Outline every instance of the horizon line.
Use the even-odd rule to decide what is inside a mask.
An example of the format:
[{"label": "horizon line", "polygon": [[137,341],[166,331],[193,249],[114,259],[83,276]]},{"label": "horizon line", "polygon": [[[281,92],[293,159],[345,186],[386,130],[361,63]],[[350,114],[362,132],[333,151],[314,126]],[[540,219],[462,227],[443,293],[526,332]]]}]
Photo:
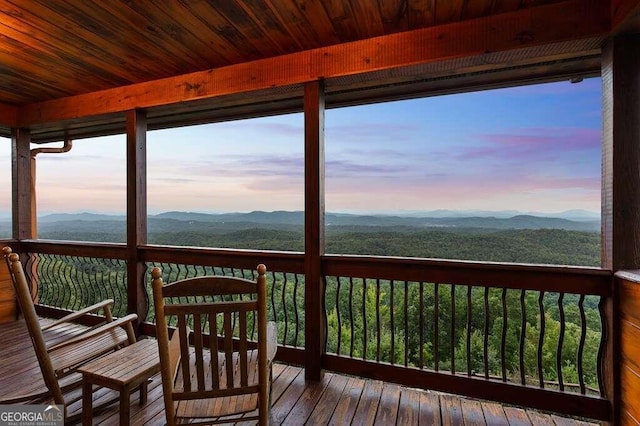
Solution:
[{"label": "horizon line", "polygon": [[[525,211],[514,209],[491,210],[479,209],[444,209],[427,210],[361,211],[349,210],[325,211],[325,214],[340,214],[362,216],[405,216],[409,215],[414,216],[422,214],[469,214],[493,214],[531,215],[558,216],[575,214],[591,216],[600,218],[602,214],[598,211],[583,209],[573,209],[552,212],[546,211]],[[197,214],[212,215],[237,214],[266,213],[304,213],[304,210],[262,210],[240,211],[202,211],[180,210],[166,210],[168,211],[150,212],[146,216],[154,216],[171,213]],[[84,214],[88,215],[119,216],[126,216],[126,212],[104,212],[96,211],[83,210],[79,211],[55,211],[38,213],[37,217],[43,217],[55,215],[80,215]],[[0,212],[0,217],[7,217],[11,218],[12,215],[10,211]]]}]

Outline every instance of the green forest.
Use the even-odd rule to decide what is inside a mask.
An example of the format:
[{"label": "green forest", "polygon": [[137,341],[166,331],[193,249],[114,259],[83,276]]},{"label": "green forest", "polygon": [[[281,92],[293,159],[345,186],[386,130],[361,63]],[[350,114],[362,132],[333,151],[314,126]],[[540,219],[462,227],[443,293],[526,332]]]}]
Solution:
[{"label": "green forest", "polygon": [[[327,352],[370,360],[437,370],[490,377],[548,387],[558,387],[560,381],[569,390],[598,392],[597,357],[601,340],[601,319],[598,309],[599,297],[514,290],[434,283],[398,282],[342,277],[326,277],[325,303],[327,326]],[[567,229],[527,227],[509,228],[492,222],[496,227],[429,226],[389,219],[383,224],[364,220],[326,226],[326,252],[330,254],[347,254],[586,266],[600,266],[600,234],[591,230],[578,230],[583,224],[572,225]],[[304,251],[303,229],[300,223],[272,223],[232,220],[225,222],[206,220],[199,221],[166,218],[150,221],[149,240],[151,244],[291,251]],[[279,324],[279,341],[287,345],[304,346],[304,277],[295,285],[283,274],[274,274],[272,283],[270,307],[271,315]],[[124,242],[125,230],[122,221],[75,222],[44,226],[39,233],[41,238]],[[80,266],[76,260],[69,268],[83,268],[82,274],[91,274],[95,267]],[[175,273],[169,272],[168,280],[175,279]],[[536,218],[535,226],[545,225]]]}]

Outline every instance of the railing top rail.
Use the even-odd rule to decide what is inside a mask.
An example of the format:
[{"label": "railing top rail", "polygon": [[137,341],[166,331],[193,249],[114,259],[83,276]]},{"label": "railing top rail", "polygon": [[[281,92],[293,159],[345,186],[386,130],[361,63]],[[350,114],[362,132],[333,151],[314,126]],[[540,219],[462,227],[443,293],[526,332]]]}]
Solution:
[{"label": "railing top rail", "polygon": [[88,257],[92,257],[126,260],[126,245],[121,243],[114,243],[67,241],[39,240],[20,240],[20,251],[36,253]]},{"label": "railing top rail", "polygon": [[430,259],[419,259],[365,256],[325,255],[322,262],[324,274],[330,276],[342,276],[377,279],[416,281],[466,285],[560,292],[606,296],[611,296],[611,281],[613,275],[611,271],[595,268],[543,265],[508,264]]},{"label": "railing top rail", "polygon": [[223,249],[217,249],[194,247],[172,246],[159,246],[149,245],[138,248],[142,261],[151,262],[182,263],[196,265],[250,269],[254,269],[258,263],[265,263],[269,271],[297,273],[304,273],[304,254],[297,252],[265,251],[257,250]]},{"label": "railing top rail", "polygon": [[[326,276],[344,276],[362,278],[431,282],[557,292],[580,294],[590,294],[609,297],[611,293],[612,271],[595,268],[569,266],[514,264],[431,259],[344,255],[323,255],[322,260],[322,273]],[[250,269],[255,268],[257,262],[267,264],[270,271],[304,274],[304,253],[294,252],[202,248],[196,247],[146,245],[139,247],[140,260],[150,262],[182,263],[186,264]],[[126,246],[122,244],[108,243],[34,240],[24,240],[19,243],[21,251],[64,255],[126,259]]]}]

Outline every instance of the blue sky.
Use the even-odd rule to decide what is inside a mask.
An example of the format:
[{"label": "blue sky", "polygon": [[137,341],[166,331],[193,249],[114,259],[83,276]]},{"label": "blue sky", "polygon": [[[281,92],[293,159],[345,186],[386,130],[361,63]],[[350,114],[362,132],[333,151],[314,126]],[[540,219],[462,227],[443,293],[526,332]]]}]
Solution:
[{"label": "blue sky", "polygon": [[[557,212],[572,209],[600,210],[601,128],[601,81],[597,77],[578,84],[562,82],[326,110],[326,207],[328,211],[355,212],[391,212],[445,209],[518,210],[522,211]],[[172,210],[212,212],[264,210],[300,210],[304,209],[303,114],[280,116],[150,132],[148,136],[148,200],[150,213]],[[121,213],[125,211],[125,136],[120,136],[75,141],[71,152],[59,155],[38,156],[38,206],[41,213],[87,211]],[[10,206],[9,143],[0,143],[0,164],[6,164],[0,177],[0,201]]]}]

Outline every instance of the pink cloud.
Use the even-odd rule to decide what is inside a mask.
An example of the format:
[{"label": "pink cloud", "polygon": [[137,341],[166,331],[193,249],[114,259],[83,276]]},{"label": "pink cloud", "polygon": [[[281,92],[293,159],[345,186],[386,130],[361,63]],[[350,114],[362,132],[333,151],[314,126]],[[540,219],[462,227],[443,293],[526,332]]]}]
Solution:
[{"label": "pink cloud", "polygon": [[484,141],[485,145],[464,148],[457,158],[464,160],[472,158],[487,157],[499,159],[525,159],[529,160],[536,159],[551,159],[567,153],[576,153],[582,151],[595,151],[599,153],[601,142],[601,130],[597,129],[571,128],[530,128],[511,133],[487,134],[479,134],[472,136],[473,139]]}]

